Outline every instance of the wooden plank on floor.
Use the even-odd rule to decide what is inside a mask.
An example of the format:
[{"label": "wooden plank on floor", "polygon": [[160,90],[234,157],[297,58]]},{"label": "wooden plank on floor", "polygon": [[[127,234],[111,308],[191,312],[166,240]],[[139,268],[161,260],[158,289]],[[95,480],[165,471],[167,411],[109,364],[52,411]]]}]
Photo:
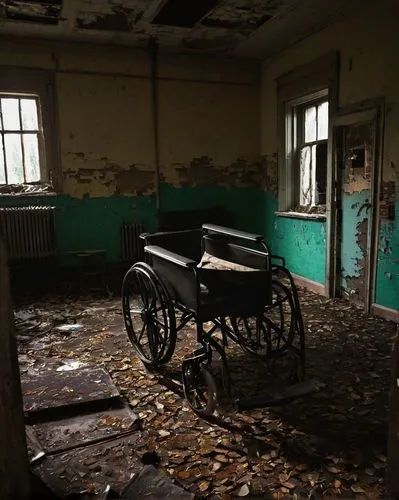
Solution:
[{"label": "wooden plank on floor", "polygon": [[89,367],[65,372],[51,371],[36,376],[29,376],[23,379],[22,386],[24,405],[24,411],[30,415],[40,412],[59,410],[74,406],[103,401],[111,401],[119,398],[119,393],[106,369],[95,367]]},{"label": "wooden plank on floor", "polygon": [[62,419],[54,421],[40,423],[33,426],[34,432],[38,438],[45,453],[57,453],[84,446],[123,435],[129,434],[138,428],[139,422],[138,416],[125,405],[121,408],[111,409],[104,411],[79,415],[69,418]]}]

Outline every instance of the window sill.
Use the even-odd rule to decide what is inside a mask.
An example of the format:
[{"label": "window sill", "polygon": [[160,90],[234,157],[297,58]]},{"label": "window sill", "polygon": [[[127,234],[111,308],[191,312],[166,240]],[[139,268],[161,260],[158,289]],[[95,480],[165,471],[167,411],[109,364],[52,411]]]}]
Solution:
[{"label": "window sill", "polygon": [[54,197],[58,195],[58,193],[54,192],[49,192],[45,191],[41,192],[25,192],[5,193],[1,193],[1,190],[0,193],[0,198],[14,198],[25,197],[29,198],[40,197]]},{"label": "window sill", "polygon": [[276,211],[275,213],[277,217],[291,218],[307,220],[311,220],[323,222],[326,221],[326,214],[311,213],[307,213],[291,211]]},{"label": "window sill", "polygon": [[52,187],[48,184],[31,184],[33,185],[25,184],[18,185],[0,185],[0,198],[31,197],[39,197],[56,196],[57,194]]}]

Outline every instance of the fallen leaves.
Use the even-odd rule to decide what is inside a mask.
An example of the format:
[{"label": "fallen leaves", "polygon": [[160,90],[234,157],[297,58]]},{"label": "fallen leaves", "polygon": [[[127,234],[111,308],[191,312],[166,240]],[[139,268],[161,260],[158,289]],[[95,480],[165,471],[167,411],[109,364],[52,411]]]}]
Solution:
[{"label": "fallen leaves", "polygon": [[358,493],[360,494],[365,493],[365,491],[361,485],[357,484],[352,484],[350,488],[354,493]]},{"label": "fallen leaves", "polygon": [[213,473],[217,472],[222,467],[222,463],[218,462],[214,462],[212,466],[211,471]]},{"label": "fallen leaves", "polygon": [[204,493],[209,487],[211,483],[209,482],[211,481],[201,481],[199,484],[199,488],[200,492]]},{"label": "fallen leaves", "polygon": [[244,484],[237,492],[237,496],[242,497],[248,496],[250,492],[250,490],[247,484]]},{"label": "fallen leaves", "polygon": [[282,486],[289,490],[292,489],[293,489],[297,486],[297,482],[291,481],[287,481],[283,483],[282,482]]},{"label": "fallen leaves", "polygon": [[[148,372],[134,354],[125,333],[118,301],[100,300],[63,301],[56,299],[48,305],[34,305],[19,315],[18,333],[24,337],[19,344],[22,370],[37,372],[53,363],[73,367],[73,363],[104,365],[111,373],[114,382],[141,418],[143,427],[138,440],[132,447],[136,450],[152,450],[161,457],[160,466],[181,483],[204,497],[223,499],[255,495],[277,498],[307,498],[311,489],[325,483],[326,496],[382,495],[386,463],[384,452],[386,401],[380,398],[387,392],[390,344],[394,326],[374,318],[369,319],[353,306],[338,300],[327,301],[323,298],[309,293],[300,293],[305,320],[309,327],[307,334],[308,377],[315,377],[327,385],[325,389],[282,406],[238,413],[233,410],[224,412],[226,428],[199,420],[188,407],[181,395],[163,386],[163,380]],[[234,380],[242,394],[263,389],[267,375],[264,366],[230,345],[227,353]],[[175,380],[175,387],[179,385],[181,360],[191,354],[196,346],[193,328],[187,327],[179,335],[176,354],[166,368],[165,379]],[[84,328],[64,328],[70,334],[66,338],[55,326],[75,323]],[[115,455],[121,451],[109,451]]]},{"label": "fallen leaves", "polygon": [[337,468],[338,467],[333,466],[329,466],[328,465],[327,470],[330,472],[334,474],[340,474],[338,473],[342,472],[342,470]]}]

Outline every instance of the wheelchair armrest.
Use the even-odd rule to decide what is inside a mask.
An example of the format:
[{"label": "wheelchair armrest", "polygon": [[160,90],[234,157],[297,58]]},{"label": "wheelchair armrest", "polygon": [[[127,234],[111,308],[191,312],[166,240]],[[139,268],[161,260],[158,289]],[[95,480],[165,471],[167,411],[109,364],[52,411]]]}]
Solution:
[{"label": "wheelchair armrest", "polygon": [[221,234],[233,237],[234,238],[256,242],[258,243],[263,241],[264,239],[262,235],[249,233],[242,231],[233,229],[211,224],[204,224],[202,227],[203,230],[213,233]]},{"label": "wheelchair armrest", "polygon": [[285,258],[280,256],[275,255],[271,255],[272,261],[275,260],[279,260],[281,262],[281,266],[284,267],[285,267]]},{"label": "wheelchair armrest", "polygon": [[193,268],[196,266],[196,262],[193,260],[167,250],[161,247],[153,245],[145,246],[144,249],[145,252],[178,265],[182,267],[189,268]]}]

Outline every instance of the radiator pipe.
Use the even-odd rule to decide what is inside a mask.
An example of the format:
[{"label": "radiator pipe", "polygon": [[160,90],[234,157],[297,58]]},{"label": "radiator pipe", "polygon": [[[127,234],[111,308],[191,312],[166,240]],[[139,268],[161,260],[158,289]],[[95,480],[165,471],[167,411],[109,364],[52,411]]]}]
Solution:
[{"label": "radiator pipe", "polygon": [[153,129],[154,149],[155,177],[155,184],[156,206],[158,211],[160,207],[160,182],[159,137],[159,117],[158,94],[158,43],[156,37],[150,36],[148,45],[150,58],[151,72],[152,102]]}]

